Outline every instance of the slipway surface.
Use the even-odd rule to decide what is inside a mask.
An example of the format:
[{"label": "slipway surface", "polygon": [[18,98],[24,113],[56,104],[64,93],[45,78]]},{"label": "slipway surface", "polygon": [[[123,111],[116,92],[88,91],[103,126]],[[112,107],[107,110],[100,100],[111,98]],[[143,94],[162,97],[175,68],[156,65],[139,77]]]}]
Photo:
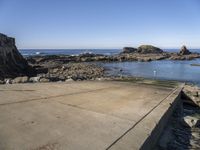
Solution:
[{"label": "slipway surface", "polygon": [[[94,150],[117,149],[121,149],[121,146],[129,148],[139,148],[149,132],[151,132],[153,128],[152,124],[156,124],[164,112],[152,118],[150,117],[143,127],[140,126],[144,119],[157,107],[169,97],[178,87],[170,87],[141,84],[137,84],[128,82],[110,81],[82,81],[83,82],[48,83],[26,84],[0,85],[0,149],[9,150],[38,150],[42,149],[55,150]],[[122,142],[127,135],[131,134],[131,139]],[[170,103],[166,102],[167,104],[162,110],[168,109]],[[139,128],[135,132],[135,128]]]}]

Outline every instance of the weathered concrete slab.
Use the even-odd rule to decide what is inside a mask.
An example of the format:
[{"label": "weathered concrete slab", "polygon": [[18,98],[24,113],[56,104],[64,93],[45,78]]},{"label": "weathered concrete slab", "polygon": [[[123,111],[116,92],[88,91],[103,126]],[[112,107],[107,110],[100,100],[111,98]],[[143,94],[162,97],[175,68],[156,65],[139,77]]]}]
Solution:
[{"label": "weathered concrete slab", "polygon": [[[0,149],[11,150],[32,150],[45,148],[54,150],[55,149],[64,150],[62,149],[73,150],[101,150],[109,148],[111,149],[115,149],[114,145],[116,144],[116,149],[120,148],[121,146],[132,147],[133,141],[139,138],[137,135],[141,133],[141,138],[145,138],[142,135],[144,131],[141,126],[135,132],[133,126],[146,115],[157,105],[164,99],[167,98],[174,89],[155,86],[149,86],[137,84],[121,82],[110,82],[86,81],[84,82],[58,83],[30,84],[0,85]],[[130,128],[131,138],[130,140],[126,141],[117,140],[129,130]],[[155,120],[151,119],[144,125],[147,126],[153,124]],[[165,107],[161,109],[164,111]],[[120,141],[122,143],[119,147]]]}]

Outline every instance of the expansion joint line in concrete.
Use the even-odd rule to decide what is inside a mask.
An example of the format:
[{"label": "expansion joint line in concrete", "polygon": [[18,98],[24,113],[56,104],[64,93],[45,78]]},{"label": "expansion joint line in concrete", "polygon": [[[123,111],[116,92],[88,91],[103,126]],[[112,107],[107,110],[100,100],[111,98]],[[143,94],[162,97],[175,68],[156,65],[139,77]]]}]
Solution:
[{"label": "expansion joint line in concrete", "polygon": [[65,94],[53,96],[38,98],[26,100],[23,100],[15,102],[11,102],[5,103],[0,104],[0,106],[10,105],[13,104],[24,103],[34,101],[38,101],[46,99],[44,100],[46,100],[54,98],[62,97],[67,96],[79,94],[89,93],[93,92],[100,91],[112,88],[121,88],[119,87],[106,87],[108,88],[103,88],[92,90],[87,91],[77,92]]},{"label": "expansion joint line in concrete", "polygon": [[164,101],[169,97],[174,94],[177,90],[177,89],[181,87],[178,87],[176,88],[171,92],[164,98],[156,105],[149,111],[141,118],[131,127],[124,133],[118,138],[110,145],[105,149],[108,150],[114,145],[121,139],[129,132],[133,129],[136,127],[134,126],[136,126],[145,118],[154,110]]},{"label": "expansion joint line in concrete", "polygon": [[[103,115],[101,114],[106,115],[113,117],[118,118],[122,120],[125,120],[130,122],[133,120],[128,119],[118,116],[112,114],[108,114],[96,111],[87,109],[82,107],[76,106],[78,105],[66,104],[61,102],[57,102],[63,105],[67,105],[67,106],[79,109],[86,111],[91,112],[97,113]],[[84,103],[82,104],[84,104],[88,103],[86,102]],[[81,103],[80,105],[82,105]]]}]

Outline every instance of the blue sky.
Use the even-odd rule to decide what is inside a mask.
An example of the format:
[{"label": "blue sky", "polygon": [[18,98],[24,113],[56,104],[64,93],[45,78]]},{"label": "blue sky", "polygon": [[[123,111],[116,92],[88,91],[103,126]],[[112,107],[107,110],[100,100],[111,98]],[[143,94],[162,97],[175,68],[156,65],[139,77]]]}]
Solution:
[{"label": "blue sky", "polygon": [[131,46],[136,47],[141,44],[152,44],[164,48],[170,48],[179,47],[184,44],[192,48],[200,47],[200,0],[0,0],[0,32],[16,38],[17,46],[20,48],[120,48],[126,46]]}]

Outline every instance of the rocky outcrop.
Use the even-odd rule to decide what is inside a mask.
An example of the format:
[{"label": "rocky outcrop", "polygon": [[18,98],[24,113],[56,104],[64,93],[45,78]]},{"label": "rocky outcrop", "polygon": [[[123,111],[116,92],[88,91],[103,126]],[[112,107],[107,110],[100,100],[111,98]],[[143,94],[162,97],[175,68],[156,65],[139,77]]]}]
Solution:
[{"label": "rocky outcrop", "polygon": [[164,53],[162,52],[164,51],[159,48],[155,47],[151,45],[140,45],[142,46],[138,47],[138,51],[136,52],[144,54],[153,53]]},{"label": "rocky outcrop", "polygon": [[198,58],[200,58],[200,54],[198,53],[193,53],[186,55],[181,55],[178,53],[174,53],[170,54],[169,60],[192,60]]},{"label": "rocky outcrop", "polygon": [[[46,66],[46,65],[50,66],[55,67],[56,64],[63,64],[71,62],[115,62],[134,61],[149,61],[166,59],[170,57],[171,56],[167,53],[161,53],[157,54],[149,53],[145,54],[135,53],[120,53],[120,54],[108,56],[105,55],[101,56],[95,56],[97,55],[91,56],[86,56],[82,57],[78,56],[67,56],[69,55],[63,56],[52,57],[48,56],[32,56],[27,58],[28,62],[35,68],[36,68],[37,73],[47,72],[48,70],[42,67],[41,68],[41,64]],[[49,63],[46,63],[47,62]]]},{"label": "rocky outcrop", "polygon": [[27,62],[19,52],[17,49],[17,47],[15,45],[15,39],[10,37],[8,37],[5,35],[0,33],[0,77],[1,79],[8,78],[13,78],[18,76],[27,75],[31,72],[32,72],[31,68],[28,64]]},{"label": "rocky outcrop", "polygon": [[12,84],[19,83],[27,83],[29,80],[30,79],[26,76],[22,77],[16,77],[16,78],[12,80]]},{"label": "rocky outcrop", "polygon": [[186,46],[182,46],[180,51],[179,54],[182,55],[188,55],[192,53],[187,49],[187,47]]},{"label": "rocky outcrop", "polygon": [[163,51],[161,49],[151,45],[142,45],[137,48],[138,49],[131,47],[124,47],[122,53],[122,54],[125,53],[135,53],[146,54],[150,54],[151,53],[152,54],[163,53]]},{"label": "rocky outcrop", "polygon": [[187,99],[187,103],[190,102],[191,102],[190,105],[196,105],[200,107],[200,88],[196,86],[186,85],[185,84],[183,91],[182,96],[186,101]]},{"label": "rocky outcrop", "polygon": [[[79,80],[85,80],[99,78],[103,76],[104,74],[104,68],[96,65],[95,64],[77,63],[67,63],[69,64],[65,64],[59,65],[59,64],[55,67],[51,67],[51,63],[49,66],[47,64],[44,66],[49,67],[48,69],[48,73],[42,75],[40,81],[42,78],[49,79],[49,81],[64,81],[68,79]],[[49,62],[45,62],[47,63]]]},{"label": "rocky outcrop", "polygon": [[132,47],[124,47],[122,53],[132,53],[137,52],[137,49]]}]

